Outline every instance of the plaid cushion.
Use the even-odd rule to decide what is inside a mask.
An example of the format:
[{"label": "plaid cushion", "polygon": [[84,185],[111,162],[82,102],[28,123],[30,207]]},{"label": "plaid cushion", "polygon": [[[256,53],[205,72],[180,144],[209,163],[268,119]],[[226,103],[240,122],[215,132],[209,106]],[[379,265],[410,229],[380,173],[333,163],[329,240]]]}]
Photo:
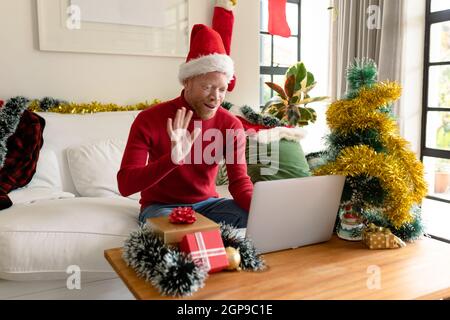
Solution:
[{"label": "plaid cushion", "polygon": [[[5,195],[13,190],[27,185],[31,180],[35,172],[40,150],[43,144],[43,132],[45,125],[45,120],[35,113],[25,110],[21,117],[19,124],[14,134],[9,137],[7,143],[8,152],[3,166],[0,170],[0,195]],[[4,198],[2,203],[9,203]]]},{"label": "plaid cushion", "polygon": [[12,206],[12,202],[8,195],[1,195],[0,193],[0,210],[2,210],[8,208]]}]

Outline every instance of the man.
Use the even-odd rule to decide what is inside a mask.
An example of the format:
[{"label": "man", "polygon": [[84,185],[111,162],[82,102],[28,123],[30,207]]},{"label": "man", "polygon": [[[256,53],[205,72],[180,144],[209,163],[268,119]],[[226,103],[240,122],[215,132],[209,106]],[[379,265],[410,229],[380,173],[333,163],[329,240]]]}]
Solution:
[{"label": "man", "polygon": [[[221,106],[226,94],[228,83],[232,80],[234,72],[233,62],[227,54],[219,33],[205,25],[199,24],[194,26],[191,35],[190,51],[185,63],[180,66],[179,79],[185,88],[179,97],[141,112],[132,125],[120,169],[117,175],[119,190],[124,197],[141,191],[141,212],[138,219],[143,223],[149,217],[169,215],[173,208],[181,206],[190,206],[196,211],[217,222],[224,222],[239,228],[245,227],[253,191],[253,186],[247,174],[247,167],[245,161],[245,135],[241,122]],[[218,161],[223,155],[226,159],[230,193],[234,199],[219,198],[215,188],[215,179],[218,168]]]}]

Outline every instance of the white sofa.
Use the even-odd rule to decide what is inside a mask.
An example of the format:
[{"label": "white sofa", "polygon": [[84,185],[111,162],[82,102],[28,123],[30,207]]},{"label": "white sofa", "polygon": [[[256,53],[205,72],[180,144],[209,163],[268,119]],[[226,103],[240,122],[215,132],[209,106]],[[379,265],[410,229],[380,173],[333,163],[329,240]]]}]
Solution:
[{"label": "white sofa", "polygon": [[[44,145],[41,151],[36,174],[26,187],[9,193],[14,205],[8,209],[0,211],[0,279],[21,281],[67,279],[67,267],[74,265],[79,266],[83,279],[106,279],[116,275],[103,256],[104,249],[122,246],[128,234],[138,227],[139,195],[133,195],[128,198],[120,197],[116,182],[116,176],[130,127],[138,112],[110,112],[80,115],[69,115],[53,113],[39,113],[45,118]],[[217,191],[223,196],[230,197],[226,186],[220,186]]]}]

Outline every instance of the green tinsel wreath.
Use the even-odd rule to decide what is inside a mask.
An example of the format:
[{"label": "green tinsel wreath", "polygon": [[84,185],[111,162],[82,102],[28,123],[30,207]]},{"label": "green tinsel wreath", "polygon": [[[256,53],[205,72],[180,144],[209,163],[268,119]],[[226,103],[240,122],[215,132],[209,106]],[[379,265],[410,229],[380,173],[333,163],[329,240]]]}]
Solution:
[{"label": "green tinsel wreath", "polygon": [[[204,286],[208,273],[194,262],[189,255],[164,244],[162,240],[156,235],[145,225],[141,225],[140,228],[130,234],[124,245],[122,256],[126,263],[134,269],[138,276],[151,283],[162,295],[169,296],[184,296],[191,295]],[[220,228],[223,242],[225,247],[231,246],[239,250],[241,257],[241,262],[240,267],[245,270],[259,271],[265,269],[265,262],[258,254],[250,239],[238,237],[238,230],[228,224],[220,224]]]},{"label": "green tinsel wreath", "polygon": [[252,108],[246,105],[245,105],[240,108],[240,110],[247,120],[252,123],[262,125],[268,127],[273,127],[286,126],[287,122],[279,120],[279,119],[271,115],[264,115],[260,113],[255,112]]},{"label": "green tinsel wreath", "polygon": [[[245,106],[239,107],[240,111],[246,120],[250,122],[250,123],[262,125],[268,127],[286,126],[287,122],[280,120],[274,116],[270,115],[264,115],[255,111],[248,105],[243,105]],[[226,100],[222,105],[226,110],[230,111],[234,105]]]}]

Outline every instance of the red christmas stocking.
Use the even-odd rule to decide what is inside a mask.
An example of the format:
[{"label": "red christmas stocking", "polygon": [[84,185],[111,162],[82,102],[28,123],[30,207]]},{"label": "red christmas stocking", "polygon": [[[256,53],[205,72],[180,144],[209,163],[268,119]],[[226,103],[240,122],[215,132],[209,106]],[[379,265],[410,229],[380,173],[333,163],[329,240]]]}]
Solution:
[{"label": "red christmas stocking", "polygon": [[284,37],[290,37],[291,32],[286,19],[286,0],[269,0],[269,15],[268,28],[268,32],[273,35],[278,35]]},{"label": "red christmas stocking", "polygon": [[[213,15],[212,24],[212,28],[219,33],[221,37],[227,54],[230,55],[232,37],[234,21],[234,15],[232,10],[225,9],[225,8],[220,6],[220,1],[217,2],[219,3],[215,6]],[[228,85],[228,91],[232,91],[235,85],[236,79],[235,74],[232,79]]]}]

